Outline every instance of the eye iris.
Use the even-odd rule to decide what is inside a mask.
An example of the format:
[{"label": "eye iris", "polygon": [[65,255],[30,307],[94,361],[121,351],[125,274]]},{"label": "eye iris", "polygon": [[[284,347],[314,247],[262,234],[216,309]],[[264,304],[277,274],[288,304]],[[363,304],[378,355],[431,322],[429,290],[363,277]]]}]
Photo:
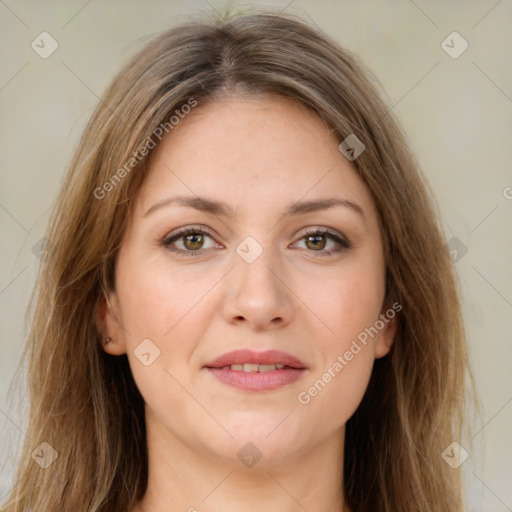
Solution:
[{"label": "eye iris", "polygon": [[[203,237],[203,235],[195,233],[196,234],[190,234],[185,236],[184,239],[184,245],[187,249],[191,250],[195,250],[200,249],[204,242]],[[193,244],[192,245],[191,247],[189,243]]]},{"label": "eye iris", "polygon": [[[325,236],[323,235],[311,235],[307,237],[306,242],[308,248],[318,249],[322,249],[325,247],[326,243]],[[310,247],[309,243],[312,242],[317,245]],[[319,244],[316,242],[320,242]]]}]

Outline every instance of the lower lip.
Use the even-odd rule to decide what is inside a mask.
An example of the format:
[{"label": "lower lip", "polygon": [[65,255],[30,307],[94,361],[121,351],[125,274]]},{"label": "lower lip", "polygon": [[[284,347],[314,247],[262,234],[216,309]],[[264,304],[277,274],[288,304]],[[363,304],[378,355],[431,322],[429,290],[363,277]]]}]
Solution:
[{"label": "lower lip", "polygon": [[215,368],[207,368],[217,379],[226,384],[239,389],[254,391],[268,391],[277,389],[296,381],[301,377],[306,369],[278,369],[266,372],[247,372],[240,370],[235,370]]}]

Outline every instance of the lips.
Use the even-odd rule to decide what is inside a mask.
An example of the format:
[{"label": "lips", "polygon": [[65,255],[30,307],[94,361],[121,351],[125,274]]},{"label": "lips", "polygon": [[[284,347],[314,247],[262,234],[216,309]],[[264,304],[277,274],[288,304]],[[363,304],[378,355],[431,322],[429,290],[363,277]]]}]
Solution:
[{"label": "lips", "polygon": [[307,369],[306,365],[296,357],[280,351],[272,350],[257,352],[250,350],[236,350],[223,355],[205,365],[206,370],[222,383],[239,390],[256,392],[273,391],[295,382],[303,376]]},{"label": "lips", "polygon": [[[275,350],[270,350],[259,352],[246,349],[242,350],[237,350],[230,352],[224,354],[212,361],[207,363],[204,367],[211,368],[219,368],[228,369],[233,365],[237,365],[232,370],[253,371],[267,371],[276,370],[270,366],[275,364],[277,369],[289,368],[296,369],[307,369],[306,365],[296,357],[284,352]],[[258,365],[260,368],[256,369],[254,365]]]}]

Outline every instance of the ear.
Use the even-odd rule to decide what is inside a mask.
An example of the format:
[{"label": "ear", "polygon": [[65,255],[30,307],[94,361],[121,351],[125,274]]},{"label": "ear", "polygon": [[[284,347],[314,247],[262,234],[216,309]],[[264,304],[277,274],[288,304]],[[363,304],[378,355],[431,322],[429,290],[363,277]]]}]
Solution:
[{"label": "ear", "polygon": [[[95,308],[95,319],[98,331],[100,334],[102,347],[104,351],[112,355],[121,355],[126,353],[126,343],[124,330],[119,319],[119,311],[117,305],[118,303],[116,295],[113,291],[106,296],[104,294],[98,301]],[[112,341],[105,343],[106,338],[110,338]]]},{"label": "ear", "polygon": [[398,328],[398,315],[402,308],[401,304],[397,301],[392,304],[387,303],[383,308],[379,317],[379,320],[385,325],[379,330],[379,334],[377,337],[375,345],[375,358],[377,359],[386,356],[389,352],[395,339]]}]

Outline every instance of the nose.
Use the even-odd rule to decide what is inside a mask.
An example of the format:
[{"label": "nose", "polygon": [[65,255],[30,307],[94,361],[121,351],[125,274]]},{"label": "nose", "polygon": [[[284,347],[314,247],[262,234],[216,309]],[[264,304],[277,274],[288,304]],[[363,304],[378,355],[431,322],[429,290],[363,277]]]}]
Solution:
[{"label": "nose", "polygon": [[290,279],[278,257],[272,249],[266,248],[252,263],[245,260],[236,253],[233,254],[235,268],[230,272],[224,282],[225,290],[222,306],[222,313],[225,320],[230,324],[245,323],[255,331],[281,328],[290,323],[294,314],[293,288]]}]

